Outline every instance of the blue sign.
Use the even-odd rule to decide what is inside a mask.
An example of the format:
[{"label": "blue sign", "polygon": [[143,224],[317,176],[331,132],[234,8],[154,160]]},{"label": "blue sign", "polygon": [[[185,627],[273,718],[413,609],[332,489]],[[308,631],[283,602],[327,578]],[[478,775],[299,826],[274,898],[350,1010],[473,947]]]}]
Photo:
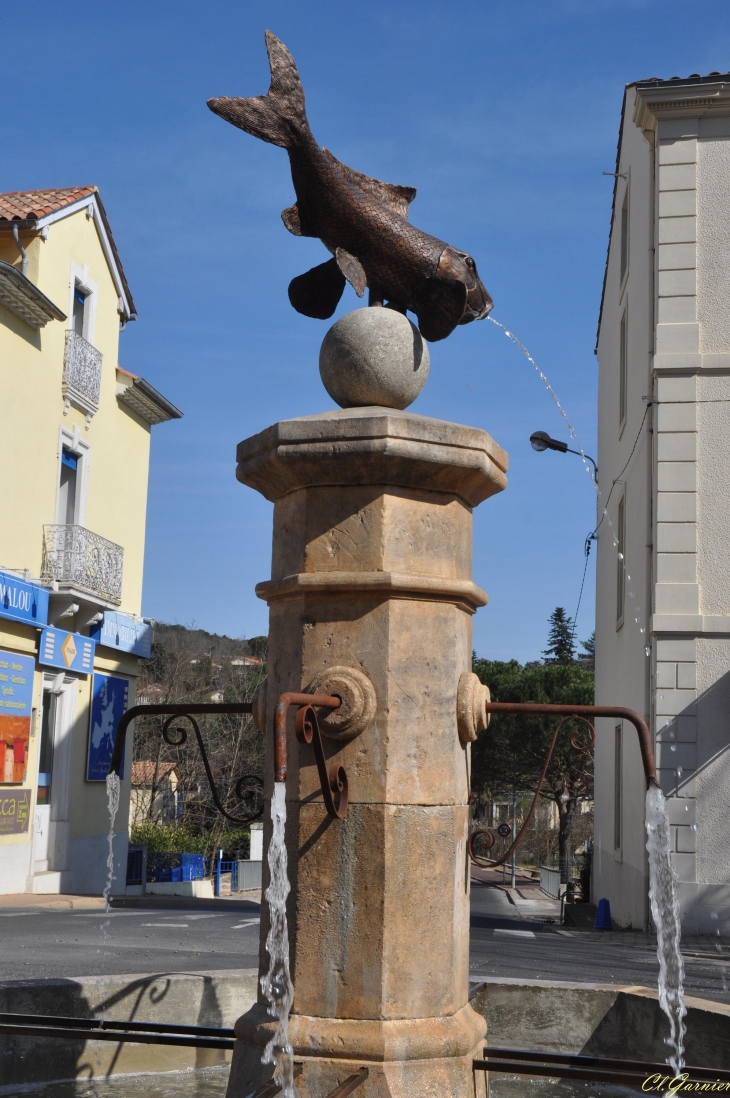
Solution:
[{"label": "blue sign", "polygon": [[[117,725],[127,708],[129,683],[125,678],[96,673],[93,678],[87,769],[86,781],[105,781],[109,770]],[[119,777],[123,779],[123,758]]]},{"label": "blue sign", "polygon": [[98,644],[126,652],[146,659],[150,658],[152,641],[153,628],[150,622],[125,613],[106,611],[103,620],[94,627],[91,634]]},{"label": "blue sign", "polygon": [[42,629],[38,658],[38,664],[89,674],[93,671],[94,654],[96,641],[91,638],[52,627]]},{"label": "blue sign", "polygon": [[0,617],[12,619],[34,625],[46,625],[48,618],[49,593],[47,589],[35,584],[23,581],[13,574],[0,571]]}]

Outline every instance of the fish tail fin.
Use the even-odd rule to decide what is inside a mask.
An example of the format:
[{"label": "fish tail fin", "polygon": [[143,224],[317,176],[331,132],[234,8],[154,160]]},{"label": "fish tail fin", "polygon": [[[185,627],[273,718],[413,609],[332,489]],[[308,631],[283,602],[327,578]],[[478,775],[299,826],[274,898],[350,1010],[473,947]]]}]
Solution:
[{"label": "fish tail fin", "polygon": [[293,57],[284,44],[271,31],[265,31],[265,37],[271,73],[271,84],[267,95],[250,98],[235,98],[221,97],[208,100],[207,104],[212,111],[239,128],[260,139],[287,149],[294,147],[310,134],[305,108],[303,88]]}]

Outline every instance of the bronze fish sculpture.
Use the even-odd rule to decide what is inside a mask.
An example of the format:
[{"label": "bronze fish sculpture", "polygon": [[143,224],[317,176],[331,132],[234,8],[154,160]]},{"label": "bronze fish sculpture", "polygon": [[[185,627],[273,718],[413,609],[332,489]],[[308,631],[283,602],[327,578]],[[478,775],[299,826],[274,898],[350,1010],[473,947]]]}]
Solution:
[{"label": "bronze fish sculpture", "polygon": [[334,257],[291,281],[288,296],[297,312],[324,320],[333,315],[348,280],[360,298],[369,286],[371,303],[387,302],[391,307],[415,313],[422,336],[429,341],[444,339],[459,325],[486,317],[494,304],[478,275],[472,256],[410,225],[407,210],[416,193],[414,188],[384,183],[347,167],[315,142],[308,123],[301,81],[292,55],[276,36],[267,30],[265,37],[271,72],[271,85],[267,95],[251,98],[216,98],[208,100],[210,110],[253,136],[287,149],[297,203],[281,212],[284,223],[293,235],[319,238]]}]

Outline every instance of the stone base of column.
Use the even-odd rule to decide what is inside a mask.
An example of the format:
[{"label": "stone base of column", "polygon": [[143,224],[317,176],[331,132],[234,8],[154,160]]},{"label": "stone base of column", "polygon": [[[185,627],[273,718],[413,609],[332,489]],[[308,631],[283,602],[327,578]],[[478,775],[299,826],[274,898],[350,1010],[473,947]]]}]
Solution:
[{"label": "stone base of column", "polygon": [[[302,1062],[302,1073],[296,1082],[297,1098],[322,1098],[362,1066],[368,1066],[370,1076],[356,1091],[358,1098],[478,1098],[484,1094],[483,1073],[479,1073],[475,1084],[472,1061],[480,1057],[486,1033],[486,1021],[469,1004],[450,1017],[386,1020],[337,1019],[298,1015],[291,1015],[289,1034],[296,1062]],[[261,1064],[262,1050],[273,1034],[275,1025],[262,1005],[257,1004],[236,1022],[235,1032],[237,1039],[226,1098],[245,1098],[273,1076],[273,1067]]]}]

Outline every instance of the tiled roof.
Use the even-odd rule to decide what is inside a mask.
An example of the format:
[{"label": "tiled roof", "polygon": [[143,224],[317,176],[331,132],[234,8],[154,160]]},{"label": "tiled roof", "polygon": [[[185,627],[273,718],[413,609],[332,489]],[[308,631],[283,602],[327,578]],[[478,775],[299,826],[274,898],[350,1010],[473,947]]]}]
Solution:
[{"label": "tiled roof", "polygon": [[0,220],[17,220],[38,219],[89,196],[97,191],[96,186],[86,186],[0,193]]},{"label": "tiled roof", "polygon": [[730,72],[726,73],[721,73],[718,71],[714,71],[708,74],[703,75],[696,73],[686,77],[675,76],[668,78],[652,77],[634,82],[631,86],[635,85],[639,87],[654,86],[685,85],[693,85],[701,83],[716,83],[718,79],[722,80],[726,79],[730,82]]},{"label": "tiled roof", "polygon": [[157,783],[159,784],[170,776],[173,772],[177,775],[177,767],[175,763],[171,762],[161,762],[157,763],[153,760],[146,761],[135,761],[132,765],[132,785],[142,786],[152,784],[155,777],[155,771],[157,768]]},{"label": "tiled roof", "polygon": [[106,213],[97,186],[92,186],[43,189],[0,193],[0,222],[25,221],[37,221],[93,195],[101,217],[121,283],[128,302],[130,315],[136,315],[136,309]]}]

